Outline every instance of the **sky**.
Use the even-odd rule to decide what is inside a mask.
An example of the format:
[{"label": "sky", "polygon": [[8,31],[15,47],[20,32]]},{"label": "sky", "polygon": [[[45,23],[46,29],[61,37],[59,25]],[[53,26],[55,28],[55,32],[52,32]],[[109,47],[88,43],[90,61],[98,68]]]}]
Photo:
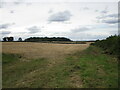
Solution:
[{"label": "sky", "polygon": [[86,41],[91,40],[104,39],[109,36],[112,35],[118,34],[118,21],[119,23],[118,16],[118,0],[90,0],[87,2],[88,0],[48,0],[2,0],[0,3],[0,33],[1,41],[3,37],[6,37],[13,36],[17,41],[20,36],[23,40],[30,37],[66,37],[71,39],[72,40],[76,41],[81,40],[79,41],[88,40]]}]

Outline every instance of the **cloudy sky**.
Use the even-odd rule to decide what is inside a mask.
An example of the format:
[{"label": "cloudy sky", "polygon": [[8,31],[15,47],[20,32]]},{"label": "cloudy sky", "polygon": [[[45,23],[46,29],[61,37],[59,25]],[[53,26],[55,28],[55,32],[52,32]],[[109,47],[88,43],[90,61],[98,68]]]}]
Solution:
[{"label": "cloudy sky", "polygon": [[14,36],[16,41],[20,36],[24,39],[30,37],[66,37],[71,39],[72,40],[90,40],[103,39],[111,35],[119,34],[118,33],[118,0],[91,0],[88,3],[87,0],[76,0],[50,0],[48,3],[48,0],[2,0],[0,3],[0,30],[1,38],[5,37],[6,36]]}]

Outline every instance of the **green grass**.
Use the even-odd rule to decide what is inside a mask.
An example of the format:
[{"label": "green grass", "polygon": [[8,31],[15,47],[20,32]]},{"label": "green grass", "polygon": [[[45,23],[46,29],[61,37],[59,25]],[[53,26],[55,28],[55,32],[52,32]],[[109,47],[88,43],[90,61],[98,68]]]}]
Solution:
[{"label": "green grass", "polygon": [[84,87],[101,88],[101,87],[104,88],[113,88],[118,87],[118,64],[117,59],[114,58],[110,56],[103,54],[102,55],[102,51],[98,48],[96,47],[92,47],[92,46],[90,47],[80,54],[76,53],[74,57],[69,58],[70,61],[71,59],[71,63],[74,63],[74,65],[78,65],[80,68],[81,66],[80,70],[78,70],[80,76],[81,76],[83,83]]},{"label": "green grass", "polygon": [[[117,88],[118,86],[118,63],[116,59],[114,57],[103,54],[101,53],[104,52],[100,49],[96,47],[91,46],[82,52],[77,52],[72,55],[70,55],[65,58],[60,62],[62,63],[57,63],[51,66],[49,66],[50,62],[49,59],[42,58],[30,60],[22,60],[26,58],[20,58],[20,55],[7,54],[3,54],[3,79],[3,88],[12,87],[12,88],[19,87],[26,88],[24,87],[35,88],[47,88],[45,87],[52,88],[78,88],[76,87],[85,88]],[[56,60],[60,60],[59,58]]]},{"label": "green grass", "polygon": [[23,61],[19,59],[18,55],[7,54],[3,54],[3,63],[2,61],[3,65],[3,69],[2,67],[3,71],[3,88],[4,86],[7,87],[15,87],[16,84],[18,80],[19,80],[25,76],[27,74],[35,70],[40,68],[40,67],[44,68],[45,67],[44,64],[46,61],[43,59],[39,59],[27,61]]},{"label": "green grass", "polygon": [[2,56],[3,54],[2,60],[3,58],[2,64],[3,62],[3,65],[13,62],[17,60],[18,60],[19,55],[18,57],[18,55],[10,54],[4,54],[3,52]]}]

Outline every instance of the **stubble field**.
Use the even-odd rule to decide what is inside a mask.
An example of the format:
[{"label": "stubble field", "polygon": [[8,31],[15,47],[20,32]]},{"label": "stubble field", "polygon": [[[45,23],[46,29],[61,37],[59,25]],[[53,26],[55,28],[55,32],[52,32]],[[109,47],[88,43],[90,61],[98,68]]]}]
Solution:
[{"label": "stubble field", "polygon": [[98,88],[118,87],[117,80],[118,82],[118,71],[117,69],[118,63],[116,58],[103,54],[102,55],[102,50],[96,47],[90,46],[90,42],[85,43],[87,44],[63,44],[43,43],[22,42],[3,42],[2,45],[2,67],[2,76],[3,74],[2,80],[2,84],[3,88]]},{"label": "stubble field", "polygon": [[20,54],[24,56],[26,58],[51,58],[64,57],[65,55],[74,53],[78,51],[81,51],[85,49],[89,46],[90,42],[86,44],[59,44],[43,43],[39,43],[23,42],[6,42],[4,43],[3,41],[2,46],[2,52],[5,53]]}]

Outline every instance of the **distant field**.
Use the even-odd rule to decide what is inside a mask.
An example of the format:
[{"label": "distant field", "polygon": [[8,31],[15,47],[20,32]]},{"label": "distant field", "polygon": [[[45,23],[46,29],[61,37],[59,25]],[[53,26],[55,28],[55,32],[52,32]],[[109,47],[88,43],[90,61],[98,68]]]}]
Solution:
[{"label": "distant field", "polygon": [[3,88],[117,88],[118,86],[118,62],[116,58],[102,53],[104,52],[99,48],[90,45],[91,42],[87,42],[86,44],[62,44],[42,43],[22,42],[3,42],[2,45],[2,54],[3,52],[2,59],[2,70],[3,77],[2,82]]},{"label": "distant field", "polygon": [[40,43],[24,42],[3,42],[2,45],[3,46],[2,49],[3,51],[1,52],[5,53],[20,54],[27,58],[55,58],[60,57],[58,58],[65,56],[63,55],[71,54],[75,52],[84,50],[85,49],[89,46],[90,42],[89,42],[86,44],[58,44],[44,43]]}]

